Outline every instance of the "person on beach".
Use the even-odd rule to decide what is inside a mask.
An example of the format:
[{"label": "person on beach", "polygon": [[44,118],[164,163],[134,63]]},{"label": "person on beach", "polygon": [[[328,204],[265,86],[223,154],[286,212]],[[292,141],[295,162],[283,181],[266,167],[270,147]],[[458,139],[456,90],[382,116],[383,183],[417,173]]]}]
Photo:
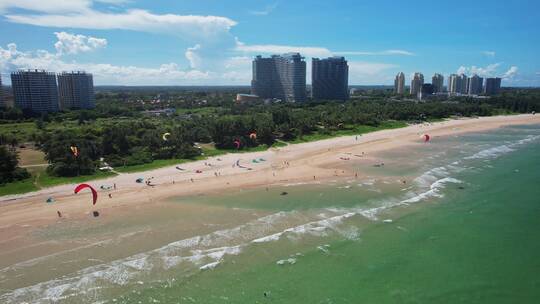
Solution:
[{"label": "person on beach", "polygon": [[59,211],[57,211],[57,214],[60,219],[62,216],[61,212]]},{"label": "person on beach", "polygon": [[112,197],[112,194],[110,193],[109,192],[108,196],[111,200]]},{"label": "person on beach", "polygon": [[113,185],[114,190],[116,190],[117,189],[116,184],[115,182]]}]

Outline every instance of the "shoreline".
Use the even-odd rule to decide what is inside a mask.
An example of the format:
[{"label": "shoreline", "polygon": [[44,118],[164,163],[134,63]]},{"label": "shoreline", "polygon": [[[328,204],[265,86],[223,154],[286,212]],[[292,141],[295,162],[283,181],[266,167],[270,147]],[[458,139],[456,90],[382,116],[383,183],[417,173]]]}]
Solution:
[{"label": "shoreline", "polygon": [[[95,208],[108,213],[114,213],[114,208],[127,206],[148,207],[159,201],[182,196],[204,195],[241,189],[278,186],[287,183],[324,182],[324,180],[356,176],[361,179],[365,174],[348,170],[337,171],[336,166],[359,156],[365,161],[376,163],[377,159],[374,153],[412,145],[423,144],[420,135],[428,132],[432,137],[431,144],[435,144],[438,137],[490,130],[511,125],[540,124],[540,115],[521,115],[468,118],[408,126],[403,128],[383,130],[361,135],[356,141],[355,136],[345,136],[305,143],[294,144],[261,152],[251,152],[239,154],[227,154],[202,160],[181,164],[183,171],[178,170],[173,166],[136,173],[127,173],[104,179],[89,181],[99,192],[99,198]],[[67,219],[77,220],[83,218],[87,218],[86,214],[91,206],[90,193],[73,194],[74,184],[65,184],[26,194],[11,195],[0,197],[0,227],[6,227],[30,221],[41,225],[57,221],[56,211],[52,212],[50,208],[44,208],[47,197],[52,197],[56,200],[54,210],[61,210]],[[151,178],[153,186],[135,183],[138,177]],[[100,185],[113,185],[117,184],[117,190],[106,191],[99,189]],[[197,169],[203,173],[194,173]],[[253,162],[262,158],[264,161]],[[241,167],[236,166],[238,160]],[[108,197],[109,192],[113,198]]]}]

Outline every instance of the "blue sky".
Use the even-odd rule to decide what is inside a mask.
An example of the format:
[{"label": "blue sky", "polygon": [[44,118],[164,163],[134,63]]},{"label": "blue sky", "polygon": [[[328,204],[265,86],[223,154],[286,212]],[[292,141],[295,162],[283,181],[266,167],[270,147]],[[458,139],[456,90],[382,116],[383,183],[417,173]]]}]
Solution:
[{"label": "blue sky", "polygon": [[174,1],[148,0],[0,0],[0,71],[4,83],[9,83],[9,72],[23,68],[40,68],[52,71],[85,70],[94,74],[95,84],[142,85],[208,85],[249,84],[251,79],[251,59],[258,54],[266,55],[290,51],[300,51],[310,65],[311,57],[346,56],[350,65],[350,84],[368,85],[377,84],[392,84],[396,73],[403,71],[408,76],[419,70],[428,80],[435,72],[447,75],[458,72],[503,77],[503,86],[540,86],[540,1],[503,1],[486,0],[466,1],[360,1],[338,0],[329,1],[281,0],[180,0]]}]

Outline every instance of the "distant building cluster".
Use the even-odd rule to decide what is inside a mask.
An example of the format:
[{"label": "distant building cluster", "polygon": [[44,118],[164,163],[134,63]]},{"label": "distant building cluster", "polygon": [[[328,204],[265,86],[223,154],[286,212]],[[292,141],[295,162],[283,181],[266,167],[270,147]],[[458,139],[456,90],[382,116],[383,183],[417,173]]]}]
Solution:
[{"label": "distant building cluster", "polygon": [[6,106],[3,94],[2,79],[0,74],[0,108],[4,108]]},{"label": "distant building cluster", "polygon": [[[444,85],[444,76],[437,73],[433,75],[431,84],[427,83],[424,83],[424,74],[416,72],[413,76],[410,87],[410,95],[417,97],[420,99],[425,99],[437,95],[471,95],[469,96],[483,95],[490,96],[499,94],[501,86],[501,78],[487,78],[485,79],[475,74],[470,77],[464,74],[459,75],[455,74],[450,75],[448,79],[448,84],[445,90]],[[394,92],[397,94],[404,94],[405,90],[405,76],[403,72],[401,72],[396,75],[394,85]]]},{"label": "distant building cluster", "polygon": [[[237,97],[237,102],[248,101],[258,98],[267,99],[275,99],[290,102],[304,102],[307,100],[306,81],[306,63],[303,57],[298,53],[289,53],[281,55],[274,55],[268,58],[257,56],[253,62],[253,76],[251,84],[251,88],[252,94]],[[349,98],[348,81],[348,64],[344,57],[333,57],[324,59],[313,58],[312,63],[312,93],[311,97],[315,99],[336,100],[346,100]]]},{"label": "distant building cluster", "polygon": [[60,110],[79,109],[90,109],[95,107],[95,101],[93,79],[93,75],[83,72],[65,72],[57,75],[43,70],[26,70],[11,73],[11,79],[15,106],[24,110],[30,110],[37,113],[56,112]]}]

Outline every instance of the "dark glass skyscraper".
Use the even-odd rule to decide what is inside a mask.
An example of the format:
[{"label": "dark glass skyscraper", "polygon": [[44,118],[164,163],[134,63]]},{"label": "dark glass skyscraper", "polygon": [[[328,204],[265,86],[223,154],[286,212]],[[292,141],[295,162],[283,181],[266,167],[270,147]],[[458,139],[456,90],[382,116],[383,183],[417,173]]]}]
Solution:
[{"label": "dark glass skyscraper", "polygon": [[483,85],[483,78],[475,74],[471,77],[469,78],[468,85],[468,94],[471,95],[478,95],[482,93]]},{"label": "dark glass skyscraper", "polygon": [[325,59],[312,58],[312,96],[314,99],[333,100],[346,100],[349,98],[348,83],[348,74],[349,68],[347,62],[344,57],[333,57]]},{"label": "dark glass skyscraper", "polygon": [[484,94],[489,95],[497,95],[500,93],[501,83],[501,78],[486,78],[484,90]]},{"label": "dark glass skyscraper", "polygon": [[253,62],[253,79],[251,84],[252,94],[256,95],[262,98],[274,98],[289,102],[302,102],[306,101],[306,63],[303,57],[298,53],[290,53],[282,55],[274,55],[269,58],[264,58],[258,55]]},{"label": "dark glass skyscraper", "polygon": [[67,73],[65,72],[58,75],[58,83],[60,107],[62,109],[71,109],[75,108],[82,109],[90,109],[95,107],[95,101],[93,81],[93,76],[84,72],[75,72]]},{"label": "dark glass skyscraper", "polygon": [[11,77],[15,106],[25,110],[29,110],[40,113],[47,112],[56,112],[59,110],[58,93],[56,79],[56,75],[42,70],[30,70],[26,71],[12,72]]}]

